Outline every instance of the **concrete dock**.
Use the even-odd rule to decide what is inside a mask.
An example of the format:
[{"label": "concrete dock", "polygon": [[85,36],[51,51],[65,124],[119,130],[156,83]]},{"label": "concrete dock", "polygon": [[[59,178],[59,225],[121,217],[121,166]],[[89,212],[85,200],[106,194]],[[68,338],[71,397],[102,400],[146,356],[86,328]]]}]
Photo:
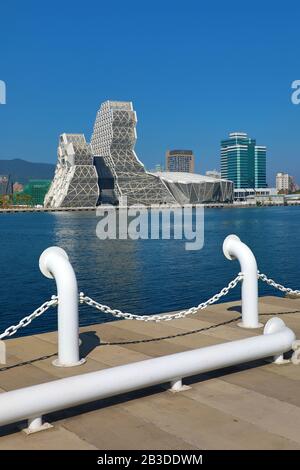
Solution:
[{"label": "concrete dock", "polygon": [[[186,379],[184,383],[192,387],[188,390],[173,394],[163,386],[157,386],[143,390],[53,413],[45,418],[55,427],[32,435],[27,435],[20,429],[25,423],[12,424],[0,428],[0,449],[158,449],[300,449],[300,365],[289,364],[276,365],[265,360],[256,361]],[[148,323],[133,321],[118,321],[81,328],[81,354],[87,358],[85,365],[67,369],[52,366],[52,362],[57,352],[56,332],[7,340],[8,364],[0,367],[0,387],[2,392],[61,378],[187,350],[261,334],[262,330],[248,330],[237,327],[237,321],[240,316],[240,301],[214,305],[188,318],[170,322]],[[276,297],[261,297],[260,302],[260,321],[265,324],[272,315],[279,315],[300,339],[300,299],[287,299]],[[159,337],[176,335],[204,328],[201,332],[155,341],[139,342]],[[229,322],[223,326],[213,327],[220,322]],[[115,343],[106,346],[100,342]]]}]

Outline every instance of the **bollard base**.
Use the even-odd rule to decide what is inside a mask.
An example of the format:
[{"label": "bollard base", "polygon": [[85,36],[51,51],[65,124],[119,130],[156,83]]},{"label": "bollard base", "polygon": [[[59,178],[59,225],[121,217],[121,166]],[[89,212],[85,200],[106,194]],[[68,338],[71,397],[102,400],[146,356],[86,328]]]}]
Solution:
[{"label": "bollard base", "polygon": [[85,363],[86,361],[86,359],[82,358],[82,359],[75,363],[67,364],[61,364],[59,361],[59,359],[54,359],[56,360],[52,361],[52,365],[58,367],[74,367],[79,366]]},{"label": "bollard base", "polygon": [[37,433],[43,431],[48,430],[54,427],[54,426],[49,423],[45,422],[39,427],[32,429],[30,429],[30,427],[24,429],[23,427],[22,431],[27,435],[29,435]]},{"label": "bollard base", "polygon": [[257,325],[258,326],[250,326],[246,325],[242,322],[238,322],[240,323],[237,323],[237,326],[241,328],[250,329],[258,329],[264,327],[264,324],[263,324],[259,322]]},{"label": "bollard base", "polygon": [[284,358],[283,354],[278,355],[274,356],[272,362],[277,365],[289,364],[291,361],[288,359],[284,359]]},{"label": "bollard base", "polygon": [[191,389],[191,387],[182,384],[182,380],[180,378],[179,380],[175,380],[171,382],[170,383],[170,387],[167,388],[168,391],[172,393],[177,393]]}]

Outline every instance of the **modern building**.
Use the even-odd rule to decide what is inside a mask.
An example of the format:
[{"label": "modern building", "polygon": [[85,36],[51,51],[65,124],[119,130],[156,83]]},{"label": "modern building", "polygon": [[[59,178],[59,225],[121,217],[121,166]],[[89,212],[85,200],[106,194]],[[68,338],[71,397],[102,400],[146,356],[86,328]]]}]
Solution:
[{"label": "modern building", "polygon": [[195,174],[180,172],[161,172],[156,174],[165,184],[176,200],[180,204],[215,203],[228,203],[233,202],[233,184],[231,181]]},{"label": "modern building", "polygon": [[192,150],[168,150],[166,153],[166,172],[181,172],[194,173],[195,163],[195,157]]},{"label": "modern building", "polygon": [[250,200],[250,199],[257,200],[261,198],[276,198],[276,197],[278,193],[276,189],[277,188],[272,188],[267,187],[263,188],[244,188],[234,189],[234,201],[236,201],[240,202]]},{"label": "modern building", "polygon": [[[91,141],[94,156],[102,158],[102,168],[106,167],[108,172],[110,172],[114,180],[113,197],[113,202],[121,202],[126,196],[128,205],[141,203],[147,205],[165,203],[174,204],[176,202],[161,180],[150,173],[146,172],[144,165],[138,158],[134,150],[137,137],[136,130],[137,117],[131,102],[107,101],[101,105],[97,114]],[[101,193],[104,189],[100,178],[100,203],[101,201]]]},{"label": "modern building", "polygon": [[249,138],[246,133],[236,132],[229,134],[229,138],[221,141],[221,174],[222,178],[230,180],[234,182],[234,186],[238,189],[243,188],[263,188],[267,187],[266,178],[266,147],[256,145],[256,140]]},{"label": "modern building", "polygon": [[[83,134],[62,134],[59,139],[58,158],[55,175],[44,202],[45,207],[95,207],[101,204],[127,205],[140,204],[148,205],[155,204],[168,204],[172,205],[188,203],[217,202],[230,202],[233,198],[233,186],[232,182],[184,172],[165,173],[161,172],[147,172],[143,164],[138,158],[134,150],[137,137],[136,130],[137,117],[131,102],[107,101],[100,106],[97,113],[92,136],[91,143],[87,143]],[[194,167],[194,157],[192,151],[178,151],[186,157],[189,164],[188,172]]]},{"label": "modern building", "polygon": [[296,185],[293,177],[287,173],[279,172],[276,176],[276,188],[278,192],[287,194],[296,190]]},{"label": "modern building", "polygon": [[99,196],[98,177],[90,144],[87,143],[83,134],[68,134],[64,133],[59,137],[58,156],[58,160],[53,181],[47,194],[44,203],[45,207],[92,207],[96,206]]},{"label": "modern building", "polygon": [[39,205],[43,205],[45,197],[49,189],[51,184],[51,180],[29,180],[28,184],[24,188],[22,192],[17,192],[17,197],[15,201],[28,201],[28,204],[34,206]]}]

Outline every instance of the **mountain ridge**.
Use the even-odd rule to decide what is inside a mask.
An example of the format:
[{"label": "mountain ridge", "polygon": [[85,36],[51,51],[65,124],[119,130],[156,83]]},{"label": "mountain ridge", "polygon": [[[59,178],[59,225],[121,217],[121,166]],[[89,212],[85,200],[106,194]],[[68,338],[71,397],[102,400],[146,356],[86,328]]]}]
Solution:
[{"label": "mountain ridge", "polygon": [[48,163],[32,162],[19,158],[15,158],[13,159],[0,159],[0,175],[10,175],[13,182],[18,182],[22,184],[26,184],[30,179],[53,179],[55,168],[55,164]]}]

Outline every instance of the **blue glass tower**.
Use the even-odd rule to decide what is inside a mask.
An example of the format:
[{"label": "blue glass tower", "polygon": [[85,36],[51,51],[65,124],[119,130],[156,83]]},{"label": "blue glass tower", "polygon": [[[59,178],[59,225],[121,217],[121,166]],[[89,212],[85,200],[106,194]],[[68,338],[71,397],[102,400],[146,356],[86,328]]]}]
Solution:
[{"label": "blue glass tower", "polygon": [[266,146],[256,146],[256,140],[249,138],[246,133],[239,133],[230,133],[229,138],[221,141],[221,174],[222,178],[233,181],[236,189],[243,188],[262,188],[267,187],[266,178]]}]

